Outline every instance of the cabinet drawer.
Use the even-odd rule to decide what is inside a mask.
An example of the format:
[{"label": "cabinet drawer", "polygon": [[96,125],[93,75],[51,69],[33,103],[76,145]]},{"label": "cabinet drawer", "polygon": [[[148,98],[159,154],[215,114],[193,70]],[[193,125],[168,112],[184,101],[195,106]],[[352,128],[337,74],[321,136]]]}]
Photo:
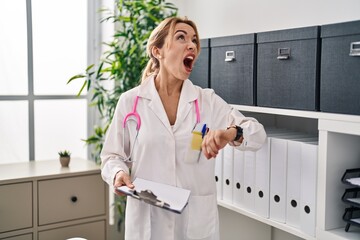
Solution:
[{"label": "cabinet drawer", "polygon": [[2,185],[0,187],[0,233],[4,232],[32,227],[33,206],[32,189],[32,182],[24,182],[26,183],[21,183]]},{"label": "cabinet drawer", "polygon": [[211,50],[211,70],[210,85],[213,90],[227,102],[231,104],[251,105],[255,105],[256,100],[254,91],[255,89],[254,73],[255,47],[255,34],[247,34],[243,35],[231,36],[214,38],[210,40]]},{"label": "cabinet drawer", "polygon": [[312,27],[257,33],[258,48],[257,57],[257,102],[258,106],[316,111],[319,107],[319,78],[318,73],[319,55],[319,27]]},{"label": "cabinet drawer", "polygon": [[53,223],[101,215],[105,214],[105,184],[99,174],[93,175],[47,180],[43,180],[38,182],[39,199],[38,203],[39,215],[39,225],[43,225]]},{"label": "cabinet drawer", "polygon": [[95,222],[70,226],[61,228],[44,231],[39,232],[38,236],[38,240],[62,240],[74,237],[80,237],[84,238],[88,240],[106,240],[105,221],[98,221],[100,222]]},{"label": "cabinet drawer", "polygon": [[2,240],[31,240],[33,239],[32,234],[27,234],[23,235],[20,235],[6,238],[2,238]]}]

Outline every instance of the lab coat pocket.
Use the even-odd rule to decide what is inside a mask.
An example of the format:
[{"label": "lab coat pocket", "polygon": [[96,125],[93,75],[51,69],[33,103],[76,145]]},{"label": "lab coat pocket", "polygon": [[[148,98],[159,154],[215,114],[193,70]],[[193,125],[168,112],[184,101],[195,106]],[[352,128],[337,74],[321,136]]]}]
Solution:
[{"label": "lab coat pocket", "polygon": [[196,163],[198,162],[200,157],[201,157],[201,152],[200,150],[188,149],[188,151],[185,158],[184,162],[187,163]]},{"label": "lab coat pocket", "polygon": [[207,237],[213,234],[215,230],[216,226],[217,211],[216,204],[216,198],[214,194],[210,195],[204,196],[194,196],[190,197],[189,202],[189,217],[187,231],[187,237],[191,239],[202,239]]}]

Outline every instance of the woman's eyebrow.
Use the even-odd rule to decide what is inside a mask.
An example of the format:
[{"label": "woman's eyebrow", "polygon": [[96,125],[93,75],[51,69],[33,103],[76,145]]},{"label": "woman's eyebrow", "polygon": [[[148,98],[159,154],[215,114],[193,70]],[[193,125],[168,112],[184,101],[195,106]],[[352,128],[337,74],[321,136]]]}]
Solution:
[{"label": "woman's eyebrow", "polygon": [[175,34],[179,32],[181,32],[187,35],[187,32],[184,30],[177,30],[175,33]]},{"label": "woman's eyebrow", "polygon": [[[184,30],[179,30],[175,31],[175,34],[179,32],[181,32],[185,34],[186,36],[187,34],[188,33]],[[193,37],[196,37],[196,34],[194,34]]]}]

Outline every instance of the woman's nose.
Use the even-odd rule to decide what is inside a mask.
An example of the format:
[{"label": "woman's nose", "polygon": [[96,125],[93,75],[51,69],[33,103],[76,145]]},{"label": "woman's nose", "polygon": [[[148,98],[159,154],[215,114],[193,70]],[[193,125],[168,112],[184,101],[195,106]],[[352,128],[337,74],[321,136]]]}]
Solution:
[{"label": "woman's nose", "polygon": [[188,45],[188,49],[192,51],[194,51],[196,47],[195,43],[191,41]]}]

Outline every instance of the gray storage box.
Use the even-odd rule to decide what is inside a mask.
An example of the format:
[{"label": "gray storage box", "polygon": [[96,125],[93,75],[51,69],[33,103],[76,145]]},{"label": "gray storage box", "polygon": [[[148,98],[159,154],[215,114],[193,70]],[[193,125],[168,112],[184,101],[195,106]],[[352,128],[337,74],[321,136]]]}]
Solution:
[{"label": "gray storage box", "polygon": [[320,110],[326,112],[340,113],[360,115],[360,21],[356,21],[352,22],[325,25],[321,27],[322,50],[321,58],[320,93]]},{"label": "gray storage box", "polygon": [[199,86],[203,88],[209,88],[210,86],[209,68],[210,60],[210,54],[209,43],[210,39],[201,39],[200,41],[201,51],[199,56],[198,57],[197,61],[196,61],[191,74],[189,78],[193,83],[194,84]]},{"label": "gray storage box", "polygon": [[254,79],[255,69],[255,34],[246,34],[244,35],[240,35],[214,38],[210,40],[211,52],[211,70],[210,85],[212,89],[214,89],[217,94],[230,104],[251,105],[255,105],[255,83]]},{"label": "gray storage box", "polygon": [[319,109],[319,37],[319,26],[300,28],[257,33],[257,40],[258,45],[257,54],[257,102],[258,106],[293,109],[308,110],[315,111]]}]

